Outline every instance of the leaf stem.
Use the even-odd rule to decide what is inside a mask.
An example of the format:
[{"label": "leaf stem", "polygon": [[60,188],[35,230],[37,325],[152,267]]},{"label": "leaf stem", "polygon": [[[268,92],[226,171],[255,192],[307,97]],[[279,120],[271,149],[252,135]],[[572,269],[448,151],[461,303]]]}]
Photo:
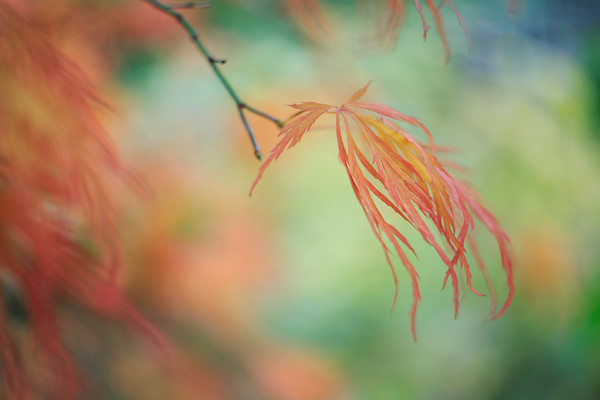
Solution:
[{"label": "leaf stem", "polygon": [[208,62],[217,77],[236,104],[240,117],[252,143],[255,155],[260,161],[261,153],[251,128],[243,111],[246,110],[269,120],[276,124],[280,128],[284,126],[284,122],[250,106],[241,100],[221,71],[218,64],[224,64],[226,60],[216,58],[211,55],[200,40],[196,31],[180,12],[175,10],[182,8],[202,8],[209,7],[212,3],[189,3],[174,5],[168,5],[156,0],[141,0],[146,2],[162,12],[174,18],[184,29],[188,34],[195,46]]}]

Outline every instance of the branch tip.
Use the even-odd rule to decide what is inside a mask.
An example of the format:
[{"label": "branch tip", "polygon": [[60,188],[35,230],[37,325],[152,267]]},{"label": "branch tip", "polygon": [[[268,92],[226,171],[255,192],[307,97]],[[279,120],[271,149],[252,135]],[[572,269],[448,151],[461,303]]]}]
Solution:
[{"label": "branch tip", "polygon": [[196,31],[183,15],[177,11],[177,9],[202,8],[206,8],[212,6],[211,2],[200,3],[192,2],[176,4],[166,4],[159,0],[142,0],[149,4],[158,10],[174,18],[188,34],[197,49],[209,63],[213,71],[228,93],[236,104],[241,119],[251,141],[256,158],[261,161],[262,156],[257,144],[251,128],[244,114],[243,110],[247,110],[271,121],[281,128],[285,123],[261,111],[249,106],[241,100],[221,71],[218,64],[225,64],[226,60],[213,57],[204,46],[199,37]]}]

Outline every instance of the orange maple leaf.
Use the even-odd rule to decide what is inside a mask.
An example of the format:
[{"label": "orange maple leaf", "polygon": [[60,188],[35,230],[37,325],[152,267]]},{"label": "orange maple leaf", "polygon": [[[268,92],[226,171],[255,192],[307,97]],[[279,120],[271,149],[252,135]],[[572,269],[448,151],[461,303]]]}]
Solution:
[{"label": "orange maple leaf", "polygon": [[[359,101],[367,89],[367,85],[352,96],[348,102],[339,107],[320,103],[308,102],[292,105],[298,112],[284,127],[279,134],[281,138],[261,168],[252,186],[251,193],[269,165],[279,157],[285,149],[295,146],[323,114],[336,114],[336,134],[340,160],[347,172],[351,185],[375,235],[383,248],[386,259],[392,270],[396,291],[394,298],[395,304],[398,282],[386,241],[390,243],[411,277],[413,292],[413,304],[410,312],[412,333],[415,338],[415,315],[420,296],[417,272],[405,252],[415,253],[403,234],[382,215],[379,204],[383,203],[418,231],[426,242],[434,248],[447,267],[444,284],[450,279],[452,283],[455,317],[459,307],[459,280],[457,267],[462,266],[469,289],[477,295],[483,295],[472,287],[470,266],[467,257],[467,248],[471,249],[477,264],[484,276],[492,301],[490,317],[496,318],[504,313],[511,303],[514,291],[509,239],[494,216],[479,202],[475,193],[464,183],[454,178],[435,155],[436,151],[431,134],[419,120],[401,113],[387,106]],[[500,250],[502,266],[505,271],[509,288],[508,297],[500,311],[496,313],[496,297],[494,288],[471,235],[475,225],[474,218],[479,219],[495,238]],[[429,143],[424,146],[402,128],[400,124],[409,124],[421,130],[429,139]],[[440,239],[435,238],[434,231],[439,233]],[[360,146],[355,137],[360,139]]]}]

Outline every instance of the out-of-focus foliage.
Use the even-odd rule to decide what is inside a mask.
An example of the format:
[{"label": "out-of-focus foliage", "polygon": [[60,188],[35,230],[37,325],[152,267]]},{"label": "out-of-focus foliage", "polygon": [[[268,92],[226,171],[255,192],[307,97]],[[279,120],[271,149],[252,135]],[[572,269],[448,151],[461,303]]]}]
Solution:
[{"label": "out-of-focus foliage", "polygon": [[[425,40],[431,25],[427,22],[428,18],[420,0],[371,0],[357,2],[356,7],[364,17],[375,14],[372,30],[363,41],[369,40],[374,42],[370,45],[381,46],[393,46],[396,42],[407,13],[413,11],[419,14],[422,25],[422,35]],[[287,6],[292,17],[298,21],[304,32],[318,42],[329,39],[334,28],[328,18],[321,1],[317,0],[282,0]],[[451,0],[441,0],[438,4],[433,0],[424,0],[425,8],[431,16],[434,22],[435,29],[441,41],[445,61],[448,62],[450,58],[450,46],[442,13],[444,6],[448,6],[452,11],[468,37],[468,31],[461,16]]]},{"label": "out-of-focus foliage", "polygon": [[[231,101],[178,26],[140,1],[2,1],[15,7],[81,69],[114,108],[112,112],[92,106],[103,127],[114,133],[125,160],[143,175],[153,195],[142,199],[103,163],[90,164],[103,175],[117,218],[115,232],[123,249],[123,270],[115,281],[174,343],[197,373],[192,387],[184,373],[166,374],[165,364],[146,340],[134,340],[113,322],[74,304],[72,297],[56,293],[55,322],[83,380],[83,398],[161,399],[166,398],[249,399],[462,399],[599,398],[600,361],[600,254],[598,247],[600,149],[597,120],[598,3],[594,1],[520,0],[516,15],[506,15],[507,1],[455,1],[472,33],[473,51],[469,53],[464,35],[449,6],[441,10],[454,56],[449,66],[441,66],[442,46],[432,39],[422,43],[422,20],[409,2],[395,51],[365,55],[362,39],[374,31],[358,16],[355,2],[323,1],[332,32],[329,44],[319,48],[308,46],[277,1],[215,1],[212,9],[186,12],[213,53],[228,60],[224,69],[237,91],[260,109],[281,117],[289,116],[285,104],[310,100],[340,105],[354,88],[373,78],[370,98],[422,118],[440,145],[462,149],[450,158],[471,170],[466,175],[501,221],[515,248],[515,300],[505,316],[492,322],[482,322],[488,306],[471,295],[464,298],[458,320],[452,320],[452,294],[439,291],[445,265],[406,223],[398,228],[419,255],[423,299],[418,317],[419,342],[413,343],[409,329],[410,280],[400,275],[398,305],[390,318],[389,310],[394,294],[385,258],[347,184],[344,168],[336,161],[337,146],[333,126],[322,125],[275,166],[250,200],[246,195],[259,168]],[[52,376],[66,372],[54,363],[53,375],[37,363],[43,353],[31,334],[31,321],[19,282],[3,271],[2,290],[11,336],[25,358],[27,376],[42,388]],[[68,238],[80,255],[99,255],[97,231],[82,228],[92,220],[69,206],[67,215],[81,222]],[[22,218],[50,233],[47,222],[57,211],[37,200],[34,214],[20,202],[1,209],[3,218]],[[275,146],[277,129],[259,118],[250,120],[265,151]],[[43,126],[55,139],[69,135],[56,111]],[[497,260],[494,241],[477,234],[483,259]],[[489,266],[497,283],[504,280],[498,260]],[[105,271],[95,260],[68,266]],[[40,91],[42,78],[36,75],[25,94]],[[56,168],[35,167],[43,174],[61,176]],[[8,361],[14,354],[3,337],[2,349]],[[63,95],[43,107],[63,107]],[[474,277],[474,287],[486,286],[482,278]],[[31,184],[23,191],[48,190]],[[6,105],[15,108],[9,97],[1,97]],[[56,186],[70,181],[55,178]]]},{"label": "out-of-focus foliage", "polygon": [[8,4],[0,3],[0,182],[0,223],[2,228],[0,243],[0,275],[5,299],[14,298],[20,306],[3,308],[1,313],[2,373],[5,395],[15,399],[55,396],[67,399],[74,398],[81,389],[76,365],[61,336],[59,303],[64,296],[97,314],[113,317],[139,328],[159,342],[165,340],[125,298],[115,282],[123,261],[118,234],[118,212],[111,193],[118,181],[141,188],[141,184],[133,171],[125,167],[105,129],[98,111],[104,106],[97,93],[78,66],[58,49],[43,26],[38,26],[22,12]]}]

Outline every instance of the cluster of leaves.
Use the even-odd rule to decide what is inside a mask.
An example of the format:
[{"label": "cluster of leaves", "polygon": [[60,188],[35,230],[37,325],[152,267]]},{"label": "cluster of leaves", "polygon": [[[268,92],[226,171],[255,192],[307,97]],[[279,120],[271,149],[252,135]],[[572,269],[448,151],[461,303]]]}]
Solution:
[{"label": "cluster of leaves", "polygon": [[[423,38],[426,39],[428,32],[431,27],[427,22],[424,10],[420,0],[388,0],[384,2],[376,2],[381,10],[382,19],[376,23],[378,27],[374,36],[376,41],[386,46],[392,46],[396,41],[406,15],[407,9],[406,3],[412,2],[421,19],[423,30]],[[316,37],[318,32],[328,32],[331,25],[319,0],[285,0],[293,16],[297,18],[310,36]],[[451,8],[468,38],[468,31],[461,15],[450,0],[441,0],[438,5],[432,0],[424,0],[426,7],[433,17],[435,27],[441,40],[445,61],[448,62],[450,58],[450,47],[443,18],[441,13],[446,4]],[[360,1],[359,5],[367,6],[372,2]],[[386,6],[378,3],[386,3]]]},{"label": "cluster of leaves", "polygon": [[[59,51],[40,28],[34,25],[8,4],[0,2],[0,275],[4,298],[13,293],[22,304],[22,309],[0,309],[0,358],[2,376],[8,397],[14,399],[29,398],[37,389],[41,394],[58,393],[66,399],[75,397],[81,387],[76,368],[61,339],[57,307],[61,299],[69,299],[100,315],[116,318],[142,330],[158,342],[165,343],[163,338],[126,299],[116,281],[122,262],[122,257],[117,226],[118,214],[112,191],[117,182],[144,190],[141,180],[123,164],[101,121],[100,110],[106,107],[80,69]],[[21,357],[15,332],[23,318],[32,337],[35,351],[29,364]],[[30,380],[34,364],[46,366],[43,381],[36,387]]]},{"label": "cluster of leaves", "polygon": [[[79,304],[95,313],[119,319],[141,330],[168,349],[167,342],[126,299],[117,282],[123,256],[118,233],[119,215],[113,192],[115,183],[145,191],[143,181],[122,162],[102,123],[100,111],[107,107],[77,64],[62,54],[42,28],[34,25],[8,0],[0,0],[0,285],[4,299],[16,292],[23,306],[22,316],[4,302],[0,312],[0,357],[2,377],[7,396],[17,399],[60,394],[61,398],[75,398],[82,388],[73,358],[65,348],[60,333],[58,304],[63,298]],[[345,168],[356,196],[397,280],[390,254],[389,242],[411,276],[414,301],[411,310],[411,329],[415,336],[415,315],[420,296],[417,273],[406,253],[414,251],[403,234],[386,218],[380,208],[382,203],[417,230],[425,241],[435,249],[447,268],[445,282],[450,280],[454,291],[455,314],[459,305],[459,268],[463,269],[468,286],[474,293],[479,294],[472,286],[467,250],[471,251],[487,282],[492,299],[491,317],[497,317],[505,312],[512,300],[514,288],[508,238],[492,214],[483,207],[472,190],[449,173],[438,156],[443,150],[434,146],[430,133],[419,121],[383,105],[360,102],[366,86],[340,107],[311,102],[292,105],[298,112],[282,128],[279,142],[261,168],[253,189],[265,170],[285,149],[295,146],[321,117],[327,114],[335,115],[339,159]],[[508,298],[497,312],[495,291],[472,238],[476,218],[480,220],[497,241],[509,288]],[[383,41],[394,42],[407,9],[403,0],[388,0],[384,25],[378,35]],[[326,24],[326,17],[317,0],[286,0],[300,21]],[[444,4],[450,6],[463,26],[461,18],[449,0],[443,0],[437,5],[431,0],[425,0],[425,5],[432,15],[447,59],[450,53],[441,13]],[[239,100],[188,24],[185,28],[205,55],[236,102],[241,113],[244,109],[283,124]],[[26,330],[36,350],[29,358],[22,355],[19,318],[27,319]],[[405,124],[421,129],[431,139],[428,145],[421,144],[401,127]],[[429,29],[420,0],[412,0],[422,20],[424,38]],[[174,8],[155,1],[148,1],[157,7],[183,23]],[[31,372],[34,364],[42,364],[47,372],[40,374]]]},{"label": "cluster of leaves", "polygon": [[[490,317],[496,318],[506,311],[513,298],[514,286],[508,238],[493,215],[479,202],[475,193],[464,183],[454,178],[446,169],[436,154],[443,150],[435,147],[430,133],[420,121],[383,105],[359,101],[367,89],[368,85],[351,96],[348,102],[338,107],[319,103],[309,102],[292,105],[298,112],[279,133],[281,138],[261,168],[252,187],[252,191],[268,166],[282,154],[285,149],[295,146],[324,114],[335,114],[335,127],[340,161],[346,170],[352,187],[375,235],[383,248],[386,259],[392,271],[397,291],[398,282],[385,240],[389,241],[411,277],[414,301],[410,312],[412,336],[416,339],[415,317],[420,295],[418,283],[418,274],[406,254],[406,250],[416,254],[404,235],[385,218],[378,205],[377,200],[392,210],[420,233],[424,241],[433,247],[447,267],[444,284],[450,279],[454,292],[455,317],[459,307],[459,282],[457,267],[462,266],[469,289],[477,295],[483,295],[474,289],[471,283],[471,273],[466,250],[471,249],[484,276],[492,298]],[[500,311],[496,313],[496,298],[495,291],[484,264],[479,256],[471,234],[475,227],[474,217],[480,220],[497,241],[509,288],[508,297]],[[421,144],[404,130],[400,124],[409,124],[422,130],[429,139],[429,145]],[[427,220],[431,221],[443,240],[441,245],[428,225]]]}]

